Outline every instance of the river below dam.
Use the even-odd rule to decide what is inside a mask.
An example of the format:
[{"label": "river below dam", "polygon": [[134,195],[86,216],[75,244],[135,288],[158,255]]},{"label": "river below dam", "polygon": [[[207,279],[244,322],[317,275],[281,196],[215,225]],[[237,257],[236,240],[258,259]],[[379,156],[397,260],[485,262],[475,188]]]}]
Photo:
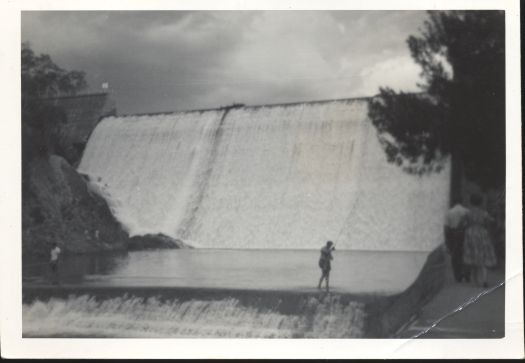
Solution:
[{"label": "river below dam", "polygon": [[[103,255],[71,255],[64,258],[60,266],[60,279],[62,283],[68,283],[111,286],[150,286],[285,290],[308,291],[315,288],[320,276],[318,265],[319,252],[314,250],[248,250],[222,249],[182,249],[178,250],[158,250],[136,251],[123,254]],[[343,250],[334,252],[330,282],[332,291],[344,293],[370,293],[391,294],[403,291],[413,282],[424,263],[428,252],[401,252],[353,251]],[[25,265],[23,273],[24,281],[36,283],[47,283],[49,279],[49,265],[40,261],[30,261]]]},{"label": "river below dam", "polygon": [[125,254],[65,256],[60,267],[61,286],[52,287],[49,283],[48,264],[35,261],[25,263],[23,274],[25,291],[32,291],[30,300],[24,295],[23,316],[23,337],[36,337],[201,338],[366,338],[367,313],[365,303],[356,297],[361,294],[371,296],[382,296],[395,294],[405,290],[416,278],[426,260],[427,252],[393,252],[335,251],[331,276],[331,294],[319,293],[316,287],[320,273],[317,263],[319,252],[314,250],[237,250],[190,249],[186,250],[156,250],[129,252]]}]

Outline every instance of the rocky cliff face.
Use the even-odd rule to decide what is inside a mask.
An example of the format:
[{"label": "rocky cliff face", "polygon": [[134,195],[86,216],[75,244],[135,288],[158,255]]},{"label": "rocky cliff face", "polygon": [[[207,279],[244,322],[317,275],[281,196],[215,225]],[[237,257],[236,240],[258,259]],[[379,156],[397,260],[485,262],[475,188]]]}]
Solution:
[{"label": "rocky cliff face", "polygon": [[23,174],[22,193],[22,249],[24,255],[44,255],[48,253],[52,244],[56,242],[66,251],[76,253],[122,250],[127,248],[128,236],[113,216],[105,200],[99,196],[90,191],[85,180],[68,163],[64,158],[56,155],[33,159],[26,167]]}]

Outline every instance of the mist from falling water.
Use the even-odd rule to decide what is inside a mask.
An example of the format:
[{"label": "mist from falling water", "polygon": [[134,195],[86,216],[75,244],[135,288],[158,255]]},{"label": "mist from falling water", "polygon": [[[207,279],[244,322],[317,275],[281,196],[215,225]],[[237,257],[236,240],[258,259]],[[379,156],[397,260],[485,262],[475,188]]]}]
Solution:
[{"label": "mist from falling water", "polygon": [[78,170],[90,177],[98,191],[107,199],[117,219],[123,223],[132,235],[161,232],[199,247],[222,248],[319,249],[319,244],[329,239],[336,240],[339,249],[386,250],[410,250],[429,251],[442,242],[442,217],[448,205],[450,170],[449,165],[440,173],[420,177],[406,174],[398,167],[388,163],[378,140],[376,131],[367,117],[367,100],[342,100],[279,106],[266,106],[154,115],[112,117],[102,120],[91,135]]},{"label": "mist from falling water", "polygon": [[100,301],[88,296],[82,296],[65,299],[52,299],[46,302],[38,301],[23,305],[23,337],[108,337],[131,338],[355,338],[362,337],[365,317],[362,304],[357,302],[342,303],[337,297],[321,301],[314,297],[305,297],[301,309],[294,314],[285,315],[273,309],[244,306],[235,298],[210,301],[193,300],[181,302],[176,300],[163,302],[155,298],[116,298]]}]

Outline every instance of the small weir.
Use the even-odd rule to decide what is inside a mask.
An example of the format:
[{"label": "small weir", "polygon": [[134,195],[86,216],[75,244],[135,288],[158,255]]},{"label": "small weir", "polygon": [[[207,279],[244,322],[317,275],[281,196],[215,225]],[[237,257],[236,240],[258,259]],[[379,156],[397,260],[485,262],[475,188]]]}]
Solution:
[{"label": "small weir", "polygon": [[215,289],[95,288],[62,287],[58,288],[32,288],[24,294],[28,302],[23,308],[25,337],[45,336],[92,337],[146,337],[253,338],[358,338],[363,336],[365,319],[364,303],[353,300],[350,296],[241,290],[236,291]]},{"label": "small weir", "polygon": [[294,291],[263,289],[240,289],[204,287],[128,286],[85,284],[67,284],[59,286],[25,283],[23,290],[23,337],[58,337],[175,338],[370,338],[393,337],[442,286],[445,265],[443,252],[438,249],[429,255],[417,279],[404,291],[396,294],[352,293],[344,292],[326,293],[315,289]]}]

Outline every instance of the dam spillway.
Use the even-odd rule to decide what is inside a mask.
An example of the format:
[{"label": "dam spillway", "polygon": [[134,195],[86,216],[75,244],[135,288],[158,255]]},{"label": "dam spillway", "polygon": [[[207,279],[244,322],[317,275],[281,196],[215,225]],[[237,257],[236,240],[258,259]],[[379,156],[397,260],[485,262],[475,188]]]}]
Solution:
[{"label": "dam spillway", "polygon": [[421,176],[410,175],[388,162],[377,137],[377,133],[367,116],[368,104],[366,98],[281,105],[253,106],[151,115],[135,115],[104,118],[94,129],[77,171],[89,176],[93,187],[107,199],[116,217],[132,235],[163,233],[197,247],[220,248],[316,249],[328,239],[334,240],[339,249],[390,250],[410,250],[429,251],[442,242],[442,217],[448,205],[450,170],[448,166],[439,173]]}]

